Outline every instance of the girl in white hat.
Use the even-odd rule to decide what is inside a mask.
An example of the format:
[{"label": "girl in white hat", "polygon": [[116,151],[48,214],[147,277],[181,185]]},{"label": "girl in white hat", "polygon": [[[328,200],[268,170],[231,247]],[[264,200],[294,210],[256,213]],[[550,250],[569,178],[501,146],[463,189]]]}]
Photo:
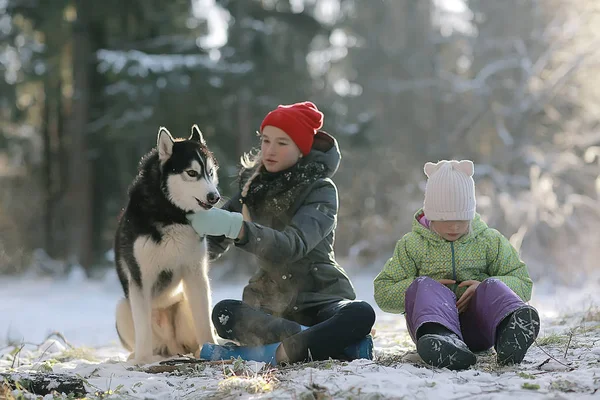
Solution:
[{"label": "girl in white hat", "polygon": [[539,333],[539,317],[536,309],[524,303],[531,299],[532,284],[526,265],[522,262],[516,250],[500,232],[487,226],[476,212],[476,202],[473,176],[474,166],[472,161],[443,160],[437,163],[425,163],[424,170],[428,178],[423,208],[417,211],[413,219],[412,230],[397,242],[394,253],[374,281],[375,300],[382,310],[393,313],[405,313],[407,327],[421,357],[429,365],[454,369],[465,369],[477,362],[474,353],[495,347],[498,362],[502,365],[520,363]]}]

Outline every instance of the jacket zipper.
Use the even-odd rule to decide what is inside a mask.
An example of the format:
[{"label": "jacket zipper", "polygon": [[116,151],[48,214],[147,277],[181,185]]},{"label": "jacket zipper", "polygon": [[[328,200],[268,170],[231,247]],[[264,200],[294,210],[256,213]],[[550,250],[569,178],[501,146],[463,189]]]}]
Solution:
[{"label": "jacket zipper", "polygon": [[454,246],[454,242],[450,242],[451,246],[451,256],[452,262],[453,280],[457,283],[453,284],[453,291],[456,295],[456,291],[458,287],[458,283],[456,281],[457,277],[456,273],[455,256]]}]

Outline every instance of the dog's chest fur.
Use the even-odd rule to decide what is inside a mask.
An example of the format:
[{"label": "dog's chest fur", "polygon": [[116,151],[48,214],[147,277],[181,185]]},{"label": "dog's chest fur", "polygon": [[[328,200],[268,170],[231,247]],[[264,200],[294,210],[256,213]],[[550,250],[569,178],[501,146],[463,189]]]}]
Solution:
[{"label": "dog's chest fur", "polygon": [[163,271],[169,271],[173,282],[178,282],[184,272],[192,272],[196,268],[199,274],[205,266],[206,250],[205,243],[201,240],[190,225],[173,224],[159,227],[160,238],[158,242],[149,235],[139,236],[133,244],[133,254],[140,264],[146,266],[142,271],[143,281],[155,281]]}]

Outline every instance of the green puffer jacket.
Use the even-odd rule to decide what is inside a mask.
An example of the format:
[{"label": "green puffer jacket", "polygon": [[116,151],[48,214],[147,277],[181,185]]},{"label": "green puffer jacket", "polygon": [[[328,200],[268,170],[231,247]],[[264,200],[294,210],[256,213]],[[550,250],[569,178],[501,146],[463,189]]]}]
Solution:
[{"label": "green puffer jacket", "polygon": [[446,279],[456,280],[457,284],[447,286],[460,298],[467,288],[458,288],[458,283],[468,280],[482,281],[491,277],[499,279],[509,287],[524,301],[531,299],[532,283],[526,266],[521,260],[516,250],[500,232],[487,226],[477,213],[472,223],[472,232],[453,242],[447,241],[417,221],[423,213],[420,209],[415,215],[412,225],[412,230],[397,242],[393,255],[386,263],[383,269],[374,280],[374,297],[379,307],[384,311],[394,313],[403,313],[405,309],[405,292],[416,277],[427,276],[435,280]]}]

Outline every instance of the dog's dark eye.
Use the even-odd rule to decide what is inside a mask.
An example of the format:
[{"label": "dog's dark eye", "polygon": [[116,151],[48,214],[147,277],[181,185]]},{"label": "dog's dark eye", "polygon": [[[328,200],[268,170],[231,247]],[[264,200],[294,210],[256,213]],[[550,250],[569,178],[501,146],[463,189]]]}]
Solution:
[{"label": "dog's dark eye", "polygon": [[211,169],[209,171],[209,176],[212,178],[214,175],[214,171],[215,170]]},{"label": "dog's dark eye", "polygon": [[194,170],[187,170],[186,173],[191,177],[196,177],[198,176],[198,172]]}]

